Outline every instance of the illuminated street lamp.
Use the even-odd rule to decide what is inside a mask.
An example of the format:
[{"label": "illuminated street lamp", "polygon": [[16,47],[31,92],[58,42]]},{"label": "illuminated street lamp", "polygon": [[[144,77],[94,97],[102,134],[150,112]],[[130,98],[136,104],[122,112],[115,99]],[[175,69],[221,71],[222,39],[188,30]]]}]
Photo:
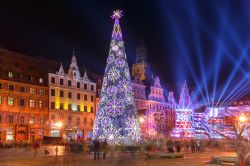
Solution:
[{"label": "illuminated street lamp", "polygon": [[139,119],[139,123],[142,124],[145,120],[143,116],[140,116]]},{"label": "illuminated street lamp", "polygon": [[60,121],[59,121],[55,123],[55,126],[60,129],[63,125],[64,124]]},{"label": "illuminated street lamp", "polygon": [[242,122],[246,122],[247,121],[247,117],[243,114],[242,113],[239,117],[239,121]]}]

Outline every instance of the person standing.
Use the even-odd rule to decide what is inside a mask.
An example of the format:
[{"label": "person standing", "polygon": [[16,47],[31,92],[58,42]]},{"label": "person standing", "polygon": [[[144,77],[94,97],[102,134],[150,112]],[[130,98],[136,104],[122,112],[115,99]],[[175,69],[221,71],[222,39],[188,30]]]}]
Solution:
[{"label": "person standing", "polygon": [[173,153],[173,148],[174,144],[172,140],[173,139],[169,139],[167,142],[167,147],[169,152],[172,153]]},{"label": "person standing", "polygon": [[103,159],[107,158],[106,157],[106,155],[108,151],[108,144],[106,140],[105,139],[102,145],[103,149]]},{"label": "person standing", "polygon": [[57,158],[58,152],[58,147],[56,145],[55,151],[55,155]]},{"label": "person standing", "polygon": [[34,150],[34,157],[38,156],[37,155],[37,151],[39,147],[39,146],[38,142],[34,142],[34,146],[33,144]]},{"label": "person standing", "polygon": [[175,141],[175,146],[178,153],[180,152],[181,148],[181,142],[178,140]]},{"label": "person standing", "polygon": [[93,147],[94,151],[94,160],[98,159],[99,161],[99,152],[100,144],[98,140],[94,140],[93,145],[94,143]]}]

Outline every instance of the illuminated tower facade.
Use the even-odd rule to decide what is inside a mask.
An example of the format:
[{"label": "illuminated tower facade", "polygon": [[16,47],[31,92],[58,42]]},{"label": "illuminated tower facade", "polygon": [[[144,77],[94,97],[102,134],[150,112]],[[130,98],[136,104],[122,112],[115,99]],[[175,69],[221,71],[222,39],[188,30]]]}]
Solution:
[{"label": "illuminated tower facade", "polygon": [[176,110],[176,124],[172,134],[173,137],[188,138],[192,138],[196,135],[193,134],[195,134],[193,126],[193,109],[191,105],[190,97],[189,92],[186,81],[185,82],[182,88],[179,101],[179,105],[177,109]]},{"label": "illuminated tower facade", "polygon": [[108,144],[114,145],[115,144],[130,144],[135,141],[139,141],[141,137],[141,133],[140,128],[137,117],[137,113],[135,108],[134,97],[132,89],[131,81],[125,50],[121,29],[119,24],[119,20],[122,16],[122,12],[118,10],[113,13],[112,17],[114,20],[114,26],[111,41],[109,55],[107,59],[107,63],[105,71],[101,93],[93,131],[93,139],[97,139],[101,141],[107,140]]},{"label": "illuminated tower facade", "polygon": [[50,132],[50,136],[55,137],[61,136],[66,140],[86,139],[92,136],[92,131],[94,122],[96,103],[96,83],[93,82],[88,78],[86,70],[82,78],[77,63],[75,52],[74,50],[70,66],[67,73],[65,73],[62,63],[57,73],[49,73],[49,118]]},{"label": "illuminated tower facade", "polygon": [[148,65],[147,60],[147,49],[144,44],[144,42],[145,41],[141,40],[139,45],[137,46],[136,51],[136,62],[137,63],[133,64],[132,69],[132,76],[135,77],[137,75],[139,75],[141,80],[151,79],[151,75],[149,63]]}]

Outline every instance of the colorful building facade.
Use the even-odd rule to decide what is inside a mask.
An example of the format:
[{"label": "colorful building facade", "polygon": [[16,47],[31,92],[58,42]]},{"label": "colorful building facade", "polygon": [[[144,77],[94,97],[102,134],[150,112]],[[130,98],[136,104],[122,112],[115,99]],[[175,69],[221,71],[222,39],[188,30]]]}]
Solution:
[{"label": "colorful building facade", "polygon": [[55,137],[61,137],[66,140],[86,139],[91,137],[94,121],[96,110],[96,83],[91,81],[88,77],[86,69],[82,77],[78,67],[77,62],[74,51],[73,50],[73,54],[71,63],[67,73],[66,74],[61,63],[59,71],[55,73],[49,73],[49,118],[50,132],[50,136]]}]

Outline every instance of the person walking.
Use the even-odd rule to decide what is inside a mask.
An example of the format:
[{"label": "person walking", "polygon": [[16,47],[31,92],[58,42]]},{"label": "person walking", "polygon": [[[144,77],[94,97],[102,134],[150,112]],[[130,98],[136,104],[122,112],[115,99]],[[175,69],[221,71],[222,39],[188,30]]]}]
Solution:
[{"label": "person walking", "polygon": [[194,139],[191,139],[190,142],[191,152],[194,153],[195,153],[195,151],[196,145],[194,144],[196,144]]},{"label": "person walking", "polygon": [[98,140],[94,140],[93,145],[94,143],[93,147],[94,151],[94,160],[98,159],[99,161],[99,152],[100,144]]},{"label": "person walking", "polygon": [[39,147],[39,146],[38,142],[34,142],[33,149],[34,147],[34,155],[35,159],[37,155],[37,151]]}]

